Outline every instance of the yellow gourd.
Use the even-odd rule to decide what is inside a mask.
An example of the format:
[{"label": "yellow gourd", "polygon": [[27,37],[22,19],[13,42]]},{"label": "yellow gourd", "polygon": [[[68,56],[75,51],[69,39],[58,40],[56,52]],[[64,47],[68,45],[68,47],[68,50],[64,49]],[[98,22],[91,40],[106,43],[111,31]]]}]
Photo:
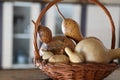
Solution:
[{"label": "yellow gourd", "polygon": [[[116,59],[120,58],[120,48],[114,49],[110,50],[112,49],[109,49],[105,48],[105,47],[102,42],[98,39],[94,37],[88,37],[90,38],[86,38],[78,43],[75,48],[75,53],[76,53],[84,57],[85,61],[88,62],[103,63],[109,63],[115,59]],[[70,54],[70,51],[69,53],[67,52],[65,53]],[[73,57],[73,59],[75,58],[77,57]]]},{"label": "yellow gourd", "polygon": [[64,35],[72,39],[77,43],[83,39],[83,37],[79,28],[80,28],[79,24],[74,20],[69,18],[65,18],[60,11],[57,5],[56,3],[56,5],[57,9],[59,13],[63,20],[62,23],[62,31]]}]

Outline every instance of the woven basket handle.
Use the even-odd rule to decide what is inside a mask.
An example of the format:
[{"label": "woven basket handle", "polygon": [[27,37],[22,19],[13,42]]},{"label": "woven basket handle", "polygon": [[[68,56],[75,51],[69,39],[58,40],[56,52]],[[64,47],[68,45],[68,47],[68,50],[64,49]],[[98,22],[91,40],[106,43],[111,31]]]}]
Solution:
[{"label": "woven basket handle", "polygon": [[116,38],[115,33],[115,27],[111,14],[110,16],[110,12],[106,9],[108,8],[104,7],[103,3],[102,5],[98,0],[89,0],[90,3],[93,3],[97,5],[104,11],[108,18],[111,26],[112,34],[111,45],[111,49],[114,49],[115,47]]},{"label": "woven basket handle", "polygon": [[[51,2],[41,11],[41,14],[40,12],[39,16],[36,22],[33,21],[34,25],[35,25],[34,36],[34,43],[35,53],[34,51],[35,57],[36,59],[40,59],[40,56],[37,44],[37,33],[38,27],[42,18],[50,7],[51,7],[55,4],[61,1],[62,0],[55,0]],[[99,1],[95,0],[87,0],[91,3],[94,3],[100,7],[101,7],[108,17],[111,24],[112,32],[112,38],[111,45],[111,49],[114,49],[115,47],[115,40],[116,42],[115,33],[115,28],[114,23],[111,16],[109,12],[104,6],[105,5],[102,5]]]},{"label": "woven basket handle", "polygon": [[41,12],[39,15],[39,16],[36,22],[35,23],[32,19],[32,23],[33,22],[35,27],[34,32],[34,46],[35,50],[34,55],[35,53],[35,59],[41,59],[38,48],[37,41],[37,33],[38,27],[40,23],[41,20],[47,11],[48,9],[49,11],[49,7],[50,8],[55,4],[61,1],[62,0],[54,0],[48,4]]}]

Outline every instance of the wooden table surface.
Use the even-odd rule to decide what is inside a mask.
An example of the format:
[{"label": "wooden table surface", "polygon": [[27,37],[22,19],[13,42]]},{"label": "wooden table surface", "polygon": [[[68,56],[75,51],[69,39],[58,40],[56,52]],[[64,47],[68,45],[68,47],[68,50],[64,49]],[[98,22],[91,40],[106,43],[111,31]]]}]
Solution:
[{"label": "wooden table surface", "polygon": [[[15,69],[11,70],[0,70],[0,80],[53,80],[51,79],[42,72],[41,70],[37,69],[20,69],[16,70]],[[114,71],[111,75],[104,79],[105,80],[120,80],[120,69],[118,69]]]},{"label": "wooden table surface", "polygon": [[37,69],[20,69],[16,70],[0,70],[0,80],[51,80],[49,77],[44,74],[41,70]]}]

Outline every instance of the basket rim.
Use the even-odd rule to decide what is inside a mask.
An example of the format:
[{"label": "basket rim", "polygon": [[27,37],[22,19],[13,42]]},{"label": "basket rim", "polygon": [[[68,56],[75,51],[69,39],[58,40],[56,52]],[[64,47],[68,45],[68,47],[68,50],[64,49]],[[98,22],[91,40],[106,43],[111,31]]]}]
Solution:
[{"label": "basket rim", "polygon": [[[57,79],[58,80],[57,76],[58,78],[59,74],[61,74],[61,76],[65,74],[78,74],[78,73],[82,74],[83,73],[85,77],[84,71],[85,72],[89,72],[90,73],[97,72],[101,73],[101,72],[105,74],[103,77],[105,78],[106,77],[110,74],[115,70],[118,68],[118,64],[114,63],[106,64],[90,63],[82,63],[78,65],[79,64],[72,64],[75,66],[69,65],[71,64],[56,63],[57,64],[52,63],[48,63],[44,65],[40,65],[38,68],[44,72],[45,74],[54,79],[55,77],[55,80]],[[73,76],[76,77],[74,75],[71,75],[71,77]],[[65,78],[64,80],[66,80]],[[57,75],[58,73],[58,76]]]},{"label": "basket rim", "polygon": [[[80,64],[76,63],[67,63],[69,64],[63,63],[47,63],[41,62],[43,63],[39,62],[38,64],[40,65],[36,66],[41,69],[44,68],[49,67],[50,68],[55,67],[64,68],[62,67],[73,68],[74,70],[74,67],[85,67],[83,68],[87,67],[88,69],[93,69],[94,66],[94,69],[99,69],[104,67],[104,69],[109,69],[109,70],[114,69],[116,69],[120,67],[120,65],[118,63],[114,62],[106,64],[102,63],[89,62],[83,63],[78,63]],[[90,67],[88,67],[88,66],[89,66]],[[109,67],[110,68],[108,68],[108,67]]]}]

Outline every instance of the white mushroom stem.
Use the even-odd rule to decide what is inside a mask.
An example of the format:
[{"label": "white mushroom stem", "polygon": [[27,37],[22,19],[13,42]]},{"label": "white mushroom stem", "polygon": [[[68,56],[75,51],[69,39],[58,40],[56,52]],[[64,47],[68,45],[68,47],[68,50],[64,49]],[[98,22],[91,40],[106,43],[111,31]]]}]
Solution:
[{"label": "white mushroom stem", "polygon": [[110,55],[111,59],[112,60],[116,59],[120,59],[120,48],[116,48],[118,49],[113,49],[109,51],[108,55]]}]

